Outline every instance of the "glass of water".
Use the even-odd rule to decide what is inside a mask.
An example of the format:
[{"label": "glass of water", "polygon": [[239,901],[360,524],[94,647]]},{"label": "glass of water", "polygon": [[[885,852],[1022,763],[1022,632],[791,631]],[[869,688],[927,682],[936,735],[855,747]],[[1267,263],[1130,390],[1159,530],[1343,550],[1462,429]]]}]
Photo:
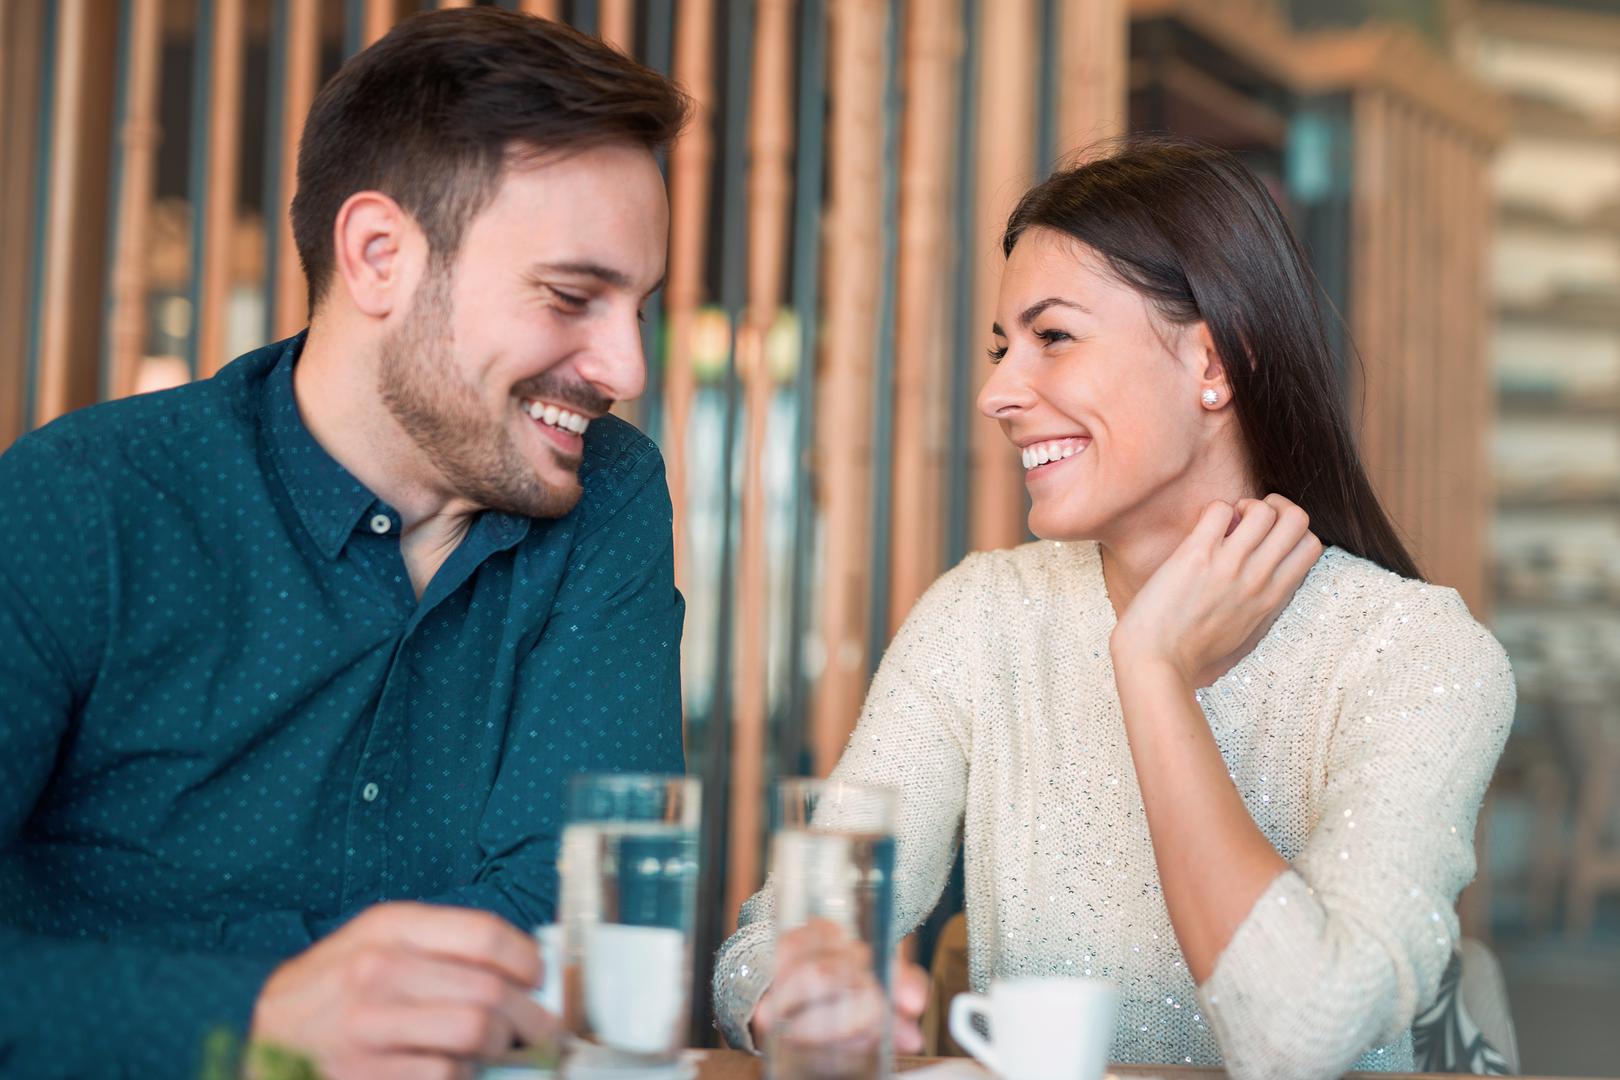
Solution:
[{"label": "glass of water", "polygon": [[682,776],[619,774],[578,776],[572,784],[559,861],[561,892],[559,915],[564,941],[563,1019],[568,1034],[564,1047],[564,1076],[650,1076],[680,1069],[688,1022],[701,803],[700,780]]},{"label": "glass of water", "polygon": [[777,940],[817,920],[824,935],[861,942],[870,950],[872,971],[856,973],[829,995],[823,987],[800,1007],[776,1018],[766,1038],[767,1074],[773,1080],[886,1077],[889,1071],[891,1024],[891,986],[895,947],[893,871],[898,797],[892,790],[829,780],[790,779],[778,784],[770,858]]}]

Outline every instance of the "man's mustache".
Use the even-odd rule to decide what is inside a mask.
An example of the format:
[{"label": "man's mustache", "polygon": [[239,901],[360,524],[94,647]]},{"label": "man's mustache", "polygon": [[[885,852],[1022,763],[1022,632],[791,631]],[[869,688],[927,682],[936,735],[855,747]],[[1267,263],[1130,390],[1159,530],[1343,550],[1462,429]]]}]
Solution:
[{"label": "man's mustache", "polygon": [[615,402],[598,393],[585,383],[542,375],[525,380],[514,385],[514,393],[517,397],[542,399],[593,417],[606,414]]}]

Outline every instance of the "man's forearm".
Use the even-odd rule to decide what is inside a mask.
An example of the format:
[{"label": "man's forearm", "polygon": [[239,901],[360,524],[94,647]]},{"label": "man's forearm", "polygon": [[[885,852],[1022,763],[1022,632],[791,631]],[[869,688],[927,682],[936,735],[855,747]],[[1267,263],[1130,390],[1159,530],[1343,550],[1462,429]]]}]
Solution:
[{"label": "man's forearm", "polygon": [[237,1043],[247,1030],[255,998],[278,958],[177,952],[94,941],[51,938],[0,927],[0,983],[9,999],[0,1012],[0,1061],[7,1073],[22,1076],[85,1075],[198,1076],[206,1041],[218,1031]]}]

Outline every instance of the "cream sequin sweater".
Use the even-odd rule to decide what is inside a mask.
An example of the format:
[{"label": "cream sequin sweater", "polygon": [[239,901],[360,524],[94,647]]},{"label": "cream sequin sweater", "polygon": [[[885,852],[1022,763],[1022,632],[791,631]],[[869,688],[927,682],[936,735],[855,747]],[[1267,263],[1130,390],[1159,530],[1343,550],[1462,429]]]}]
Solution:
[{"label": "cream sequin sweater", "polygon": [[[1515,690],[1506,655],[1453,591],[1401,577],[1337,548],[1328,548],[1256,649],[1198,697],[1234,781],[1256,823],[1291,866],[1261,896],[1202,987],[1195,987],[1168,917],[1114,682],[1108,639],[1115,624],[1095,543],[1036,542],[1013,550],[972,555],[934,584],[915,607],[887,652],[835,776],[900,790],[895,920],[903,933],[925,918],[942,892],[959,843],[964,845],[971,980],[982,991],[993,979],[1036,974],[1090,975],[1113,980],[1123,993],[1111,1058],[1126,1062],[1224,1063],[1234,1077],[1329,1077],[1349,1068],[1411,1069],[1410,1022],[1432,999],[1458,937],[1455,898],[1474,873],[1473,835],[1477,811],[1512,720]],[[714,988],[719,1025],[733,1045],[751,1046],[746,1023],[769,978],[772,936],[769,882],[744,908],[740,926],[717,957]]]}]

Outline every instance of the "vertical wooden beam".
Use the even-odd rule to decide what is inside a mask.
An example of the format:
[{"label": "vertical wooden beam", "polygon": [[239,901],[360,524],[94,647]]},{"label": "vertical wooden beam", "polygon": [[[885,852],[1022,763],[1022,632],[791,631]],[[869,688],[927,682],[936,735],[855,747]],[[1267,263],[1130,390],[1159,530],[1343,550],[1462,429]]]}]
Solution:
[{"label": "vertical wooden beam", "polygon": [[528,14],[534,15],[555,21],[561,19],[561,0],[521,0],[520,10]]},{"label": "vertical wooden beam", "polygon": [[35,239],[35,180],[37,168],[45,10],[42,0],[21,0],[0,5],[0,159],[8,163],[0,172],[0,452],[24,431],[33,406],[27,397],[27,364]]},{"label": "vertical wooden beam", "polygon": [[1419,347],[1423,323],[1429,316],[1423,305],[1423,233],[1426,208],[1422,203],[1423,167],[1415,109],[1410,102],[1401,100],[1396,107],[1396,134],[1400,165],[1400,187],[1394,193],[1400,208],[1400,226],[1395,238],[1399,251],[1400,309],[1398,355],[1400,379],[1395,389],[1394,410],[1398,417],[1397,445],[1400,465],[1401,491],[1396,510],[1398,523],[1410,532],[1420,564],[1427,568],[1428,537],[1423,533],[1427,524],[1422,515],[1423,472],[1430,466],[1425,418],[1420,411],[1423,401],[1423,367],[1427,361]]},{"label": "vertical wooden beam", "polygon": [[600,0],[599,13],[599,36],[607,43],[627,55],[634,55],[634,14],[635,6],[632,0]]},{"label": "vertical wooden beam", "polygon": [[1058,97],[1056,104],[1056,144],[1058,161],[1089,144],[1120,134],[1126,126],[1126,73],[1129,56],[1127,42],[1128,14],[1124,0],[1062,0],[1059,10]]},{"label": "vertical wooden beam", "polygon": [[[982,5],[979,31],[984,55],[994,67],[980,83],[979,146],[976,183],[977,199],[973,249],[962,256],[976,260],[972,334],[987,336],[997,297],[1003,261],[998,240],[1009,214],[1034,177],[1037,53],[1035,34],[1038,12],[1034,0],[1000,0]],[[972,545],[977,550],[1017,545],[1025,535],[1025,496],[1019,459],[997,423],[976,413],[966,420],[972,433]]]},{"label": "vertical wooden beam", "polygon": [[956,20],[945,18],[930,4],[912,2],[906,8],[904,79],[906,108],[901,135],[895,334],[895,402],[892,479],[893,503],[888,634],[893,635],[915,601],[943,569],[946,427],[952,359],[948,328],[951,307],[940,299],[950,294],[951,165],[954,147],[956,76],[964,31]]},{"label": "vertical wooden beam", "polygon": [[881,284],[882,190],[885,26],[887,14],[883,0],[837,0],[831,6],[831,118],[829,128],[829,199],[827,237],[827,345],[819,361],[817,456],[825,541],[822,630],[826,664],[815,700],[811,745],[816,772],[824,775],[837,760],[856,721],[866,687],[867,615],[870,569],[868,545],[872,459],[871,394]]},{"label": "vertical wooden beam", "polygon": [[[365,0],[364,4],[359,44],[361,49],[368,47],[387,33],[394,23],[397,15],[397,6],[394,0]],[[440,0],[439,7],[465,6],[455,0]]]},{"label": "vertical wooden beam", "polygon": [[1383,134],[1386,118],[1383,97],[1374,91],[1356,91],[1351,101],[1353,162],[1349,256],[1351,261],[1348,312],[1350,336],[1360,363],[1352,365],[1349,389],[1351,420],[1365,468],[1378,496],[1387,503],[1386,454],[1381,436],[1382,410],[1372,388],[1380,383],[1388,365],[1383,331],[1386,316],[1385,239],[1384,223],[1388,164]]},{"label": "vertical wooden beam", "polygon": [[238,190],[240,117],[242,86],[243,40],[243,0],[213,0],[212,61],[209,94],[207,149],[207,184],[201,214],[193,217],[201,221],[203,262],[192,271],[201,275],[200,303],[196,321],[198,370],[202,378],[214,374],[225,362],[224,320],[229,293]]},{"label": "vertical wooden beam", "polygon": [[692,368],[693,330],[703,291],[712,161],[714,146],[712,127],[715,5],[712,0],[687,0],[678,7],[673,75],[694,101],[693,118],[670,152],[671,237],[666,296],[669,336],[665,375],[665,438],[663,448],[673,509],[676,583],[685,584],[687,549],[686,454],[688,417],[697,386]]},{"label": "vertical wooden beam", "polygon": [[1462,321],[1464,360],[1473,371],[1473,397],[1463,409],[1474,420],[1465,447],[1473,497],[1473,520],[1468,528],[1469,592],[1462,595],[1478,620],[1490,622],[1490,527],[1495,519],[1495,478],[1490,461],[1490,436],[1497,420],[1497,382],[1491,344],[1492,308],[1490,301],[1490,242],[1495,225],[1495,205],[1489,188],[1489,148],[1468,139],[1463,148],[1464,166],[1461,205],[1463,305]]},{"label": "vertical wooden beam", "polygon": [[288,337],[308,323],[307,290],[291,229],[290,206],[295,191],[298,148],[306,118],[317,90],[320,37],[318,0],[282,0],[286,5],[286,66],[283,75],[283,99],[278,105],[283,111],[280,149],[279,215],[274,227],[279,230],[279,256],[273,288],[273,332],[277,338]]},{"label": "vertical wooden beam", "polygon": [[84,180],[87,134],[83,120],[91,76],[89,55],[93,16],[88,0],[59,0],[56,13],[58,29],[54,87],[55,105],[49,140],[50,189],[45,224],[45,262],[41,307],[36,392],[33,408],[33,427],[48,422],[71,408],[73,319],[82,312],[81,299],[75,292],[74,256],[80,230],[91,224],[82,219],[76,196]]},{"label": "vertical wooden beam", "polygon": [[757,0],[750,108],[748,198],[748,303],[737,333],[738,369],[744,386],[746,421],[744,479],[739,550],[738,655],[733,721],[731,823],[726,895],[728,925],[733,924],[742,904],[761,880],[758,839],[762,836],[769,630],[764,466],[767,424],[775,387],[765,353],[765,341],[780,308],[786,269],[793,142],[793,0]]},{"label": "vertical wooden beam", "polygon": [[108,391],[113,398],[132,394],[147,335],[147,290],[148,228],[153,199],[156,157],[160,134],[156,113],[161,41],[162,0],[130,0],[127,82],[124,88],[124,111],[118,136],[122,150],[121,185],[116,195],[116,231],[112,280],[113,301]]}]

